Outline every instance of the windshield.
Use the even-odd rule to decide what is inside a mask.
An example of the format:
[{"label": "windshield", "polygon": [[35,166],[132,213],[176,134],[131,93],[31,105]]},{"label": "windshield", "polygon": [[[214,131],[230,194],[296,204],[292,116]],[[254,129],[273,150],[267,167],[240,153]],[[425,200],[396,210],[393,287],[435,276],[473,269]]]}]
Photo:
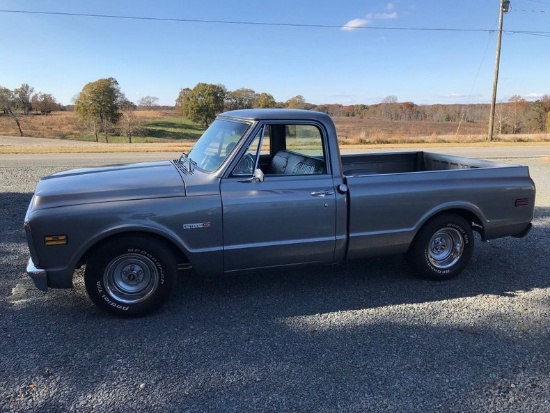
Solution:
[{"label": "windshield", "polygon": [[207,172],[212,172],[218,169],[223,162],[235,148],[237,143],[242,137],[250,125],[247,123],[222,119],[216,119],[204,133],[194,146],[188,155],[189,160],[200,169]]}]

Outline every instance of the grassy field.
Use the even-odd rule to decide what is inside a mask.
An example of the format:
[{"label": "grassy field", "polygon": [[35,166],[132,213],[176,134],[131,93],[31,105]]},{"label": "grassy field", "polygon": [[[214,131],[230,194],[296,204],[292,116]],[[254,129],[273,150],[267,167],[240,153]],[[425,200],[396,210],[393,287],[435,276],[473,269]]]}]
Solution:
[{"label": "grassy field", "polygon": [[[362,119],[350,117],[335,117],[335,121],[341,145],[354,146],[365,146],[377,144],[455,143],[466,144],[486,141],[487,131],[487,123],[470,123],[411,121],[392,121],[381,119]],[[202,134],[205,128],[177,115],[174,111],[135,111],[134,114],[139,125],[139,136],[132,137],[132,144],[172,143],[188,147]],[[21,127],[25,136],[40,138],[52,138],[68,140],[95,141],[93,134],[79,123],[74,112],[56,112],[49,115],[34,115],[20,116]],[[550,134],[533,134],[529,135],[495,135],[494,141],[507,142],[550,142]],[[19,132],[13,119],[3,114],[0,118],[0,136],[18,136]],[[110,134],[109,143],[128,143],[128,137]],[[105,142],[104,136],[100,135],[99,142]]]},{"label": "grassy field", "polygon": [[[179,116],[171,111],[134,111],[139,131],[137,136],[132,136],[132,143],[168,143],[176,141],[194,141],[200,137],[205,128]],[[74,112],[55,112],[49,115],[34,115],[20,116],[21,127],[25,136],[40,138],[51,138],[87,141],[95,141],[95,136],[83,125],[79,123]],[[7,116],[0,116],[0,136],[18,136],[19,132],[13,119]],[[115,128],[109,136],[109,143],[127,143],[129,139],[125,136],[118,136]],[[99,142],[105,142],[104,135],[99,134]]]}]

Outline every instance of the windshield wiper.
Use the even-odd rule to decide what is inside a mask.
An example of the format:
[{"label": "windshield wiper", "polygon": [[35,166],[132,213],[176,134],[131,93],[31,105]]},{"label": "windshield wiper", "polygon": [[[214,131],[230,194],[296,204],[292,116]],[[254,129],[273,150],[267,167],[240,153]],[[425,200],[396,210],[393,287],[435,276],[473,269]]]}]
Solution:
[{"label": "windshield wiper", "polygon": [[195,168],[197,164],[196,162],[191,159],[191,158],[187,156],[188,162],[188,169],[191,174],[193,173]]}]

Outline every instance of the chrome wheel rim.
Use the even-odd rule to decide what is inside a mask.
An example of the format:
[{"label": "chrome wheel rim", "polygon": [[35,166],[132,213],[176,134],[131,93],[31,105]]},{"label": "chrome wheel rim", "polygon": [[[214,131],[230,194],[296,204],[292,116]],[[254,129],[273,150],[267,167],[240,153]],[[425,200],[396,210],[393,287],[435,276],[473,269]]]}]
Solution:
[{"label": "chrome wheel rim", "polygon": [[130,304],[138,303],[147,299],[157,288],[160,278],[157,268],[152,260],[140,254],[129,253],[120,256],[109,263],[104,274],[104,285],[109,295],[119,302]]},{"label": "chrome wheel rim", "polygon": [[462,256],[464,249],[464,239],[461,233],[457,229],[451,228],[446,228],[439,231],[433,235],[430,241],[428,249],[428,259],[433,266],[439,269],[446,269],[456,264]]}]

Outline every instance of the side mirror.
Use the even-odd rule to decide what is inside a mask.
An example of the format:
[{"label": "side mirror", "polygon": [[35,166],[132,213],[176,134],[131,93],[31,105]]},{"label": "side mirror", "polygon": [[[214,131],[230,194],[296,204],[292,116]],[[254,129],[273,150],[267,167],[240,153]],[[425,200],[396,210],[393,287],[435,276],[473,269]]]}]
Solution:
[{"label": "side mirror", "polygon": [[262,170],[258,168],[256,168],[254,172],[253,178],[257,181],[255,182],[263,182],[264,180],[264,174]]},{"label": "side mirror", "polygon": [[244,180],[240,180],[239,182],[244,183],[253,183],[251,182],[259,183],[264,181],[264,174],[262,170],[258,168],[256,169],[255,170],[253,176]]}]

